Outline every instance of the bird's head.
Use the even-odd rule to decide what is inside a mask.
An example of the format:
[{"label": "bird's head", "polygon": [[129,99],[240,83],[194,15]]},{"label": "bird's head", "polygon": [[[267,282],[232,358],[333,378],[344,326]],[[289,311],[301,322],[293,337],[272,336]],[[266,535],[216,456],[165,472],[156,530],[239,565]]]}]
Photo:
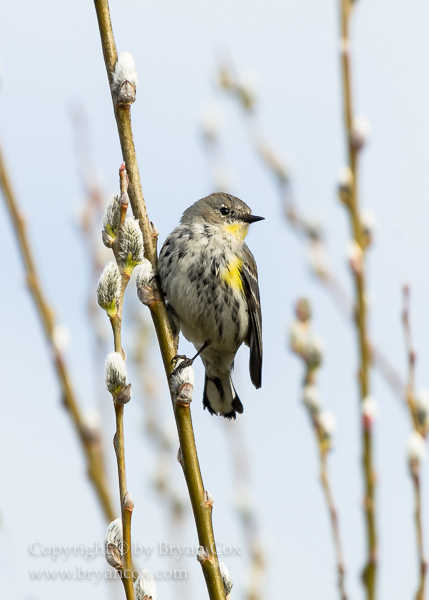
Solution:
[{"label": "bird's head", "polygon": [[250,223],[265,219],[262,217],[253,215],[248,205],[238,198],[229,194],[220,193],[214,193],[198,201],[186,210],[182,216],[181,223],[188,224],[199,223],[222,227],[226,232],[243,241],[247,234]]}]

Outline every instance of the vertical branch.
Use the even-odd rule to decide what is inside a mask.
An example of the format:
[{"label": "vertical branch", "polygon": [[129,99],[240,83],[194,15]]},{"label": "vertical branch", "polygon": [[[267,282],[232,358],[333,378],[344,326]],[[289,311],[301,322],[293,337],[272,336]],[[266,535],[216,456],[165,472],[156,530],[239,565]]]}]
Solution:
[{"label": "vertical branch", "polygon": [[[201,562],[209,594],[210,600],[224,600],[225,596],[220,573],[213,532],[211,510],[204,502],[204,489],[198,459],[191,419],[190,405],[178,405],[173,403],[177,429],[179,436],[184,471],[194,515],[200,545],[204,547],[208,557]],[[119,105],[112,92],[112,97],[123,157],[128,171],[130,200],[134,216],[139,219],[144,241],[145,255],[156,273],[157,259],[156,236],[148,218],[141,186],[131,124],[130,105]],[[154,297],[149,307],[157,335],[165,370],[168,377],[172,371],[172,363],[176,350],[164,301],[157,277],[153,282]],[[112,85],[117,56],[107,0],[94,0],[106,69],[110,85]]]},{"label": "vertical branch", "polygon": [[406,399],[409,410],[413,428],[418,432],[418,423],[416,411],[414,390],[415,386],[415,369],[416,355],[413,347],[410,324],[410,291],[408,286],[404,286],[403,291],[403,311],[402,315],[406,348],[407,352],[408,372],[406,391]]},{"label": "vertical branch", "polygon": [[291,326],[290,337],[291,350],[301,358],[305,366],[305,374],[303,382],[302,397],[303,402],[306,407],[313,427],[318,449],[320,465],[320,478],[329,514],[336,556],[338,579],[338,591],[341,600],[347,600],[345,585],[345,565],[339,527],[337,510],[334,501],[328,472],[327,455],[332,446],[332,438],[335,428],[334,416],[322,409],[319,390],[317,386],[317,373],[322,362],[323,355],[321,341],[311,332],[311,310],[309,301],[302,297],[296,304],[296,319]]},{"label": "vertical branch", "polygon": [[[353,269],[355,289],[355,317],[360,361],[359,372],[360,396],[361,403],[370,395],[370,367],[371,359],[367,333],[367,307],[365,299],[365,252],[366,246],[362,230],[359,207],[358,194],[358,157],[360,148],[355,142],[353,126],[354,119],[351,76],[349,27],[352,8],[351,0],[340,0],[341,42],[341,57],[344,121],[347,142],[348,164],[350,171],[350,184],[345,205],[348,211],[353,239],[361,253],[361,259],[358,267]],[[367,560],[363,575],[363,579],[366,587],[368,600],[374,600],[376,596],[377,564],[377,539],[375,485],[375,475],[373,465],[373,450],[372,429],[362,426],[362,438],[363,450],[362,461],[364,476],[365,495],[364,506],[366,520],[367,540]]]},{"label": "vertical branch", "polygon": [[[419,421],[419,413],[415,391],[415,371],[416,355],[412,341],[410,322],[410,291],[408,286],[404,286],[403,291],[403,321],[405,340],[407,352],[408,372],[408,378],[406,392],[406,399],[409,410],[412,427],[416,435],[423,437],[426,433],[426,419],[422,419],[422,425]],[[415,507],[415,522],[416,530],[417,550],[419,565],[419,583],[417,592],[415,596],[416,600],[424,600],[425,596],[425,589],[427,565],[424,552],[421,500],[420,461],[414,459],[410,456],[410,472],[413,483]]]},{"label": "vertical branch", "polygon": [[[127,488],[125,460],[124,433],[123,421],[124,409],[124,404],[128,402],[131,396],[130,385],[117,385],[111,388],[116,420],[116,431],[114,437],[114,446],[117,462],[123,538],[123,547],[120,573],[126,594],[127,600],[134,600],[133,573],[131,546],[131,519],[133,507],[133,503]],[[112,247],[120,274],[117,306],[114,316],[110,317],[113,332],[114,346],[114,351],[123,361],[124,357],[121,341],[121,335],[124,295],[130,276],[124,264],[123,255],[128,256],[127,239],[124,233],[124,225],[129,202],[128,197],[128,179],[124,164],[122,164],[119,171],[120,181],[120,215],[116,238],[113,243]],[[125,372],[125,363],[122,364]]]},{"label": "vertical branch", "polygon": [[9,212],[22,257],[27,279],[27,284],[36,306],[46,337],[51,349],[56,373],[62,392],[64,405],[69,414],[77,434],[86,459],[88,476],[94,488],[105,517],[108,522],[114,519],[113,505],[108,486],[100,436],[91,435],[86,426],[84,417],[79,406],[64,357],[55,340],[56,325],[53,311],[46,300],[37,271],[32,251],[27,234],[25,221],[19,209],[0,146],[0,184]]},{"label": "vertical branch", "polygon": [[345,588],[345,569],[343,553],[338,522],[338,515],[334,501],[328,473],[327,460],[327,452],[323,450],[322,445],[318,442],[320,466],[320,478],[324,493],[326,502],[328,508],[337,560],[338,588],[341,600],[347,600],[347,596]]}]

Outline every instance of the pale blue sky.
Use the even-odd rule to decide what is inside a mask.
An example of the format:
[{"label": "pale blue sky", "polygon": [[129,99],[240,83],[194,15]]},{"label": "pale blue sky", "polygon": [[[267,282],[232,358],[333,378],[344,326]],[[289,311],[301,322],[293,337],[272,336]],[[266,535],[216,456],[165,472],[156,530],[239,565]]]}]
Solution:
[{"label": "pale blue sky", "polygon": [[[247,240],[259,266],[264,325],[263,390],[255,391],[247,375],[247,349],[240,350],[234,381],[246,409],[241,419],[251,461],[254,497],[269,560],[266,599],[329,600],[337,597],[333,545],[319,483],[315,443],[298,395],[303,368],[287,349],[287,332],[295,299],[304,293],[312,297],[315,327],[326,342],[326,360],[319,379],[325,405],[337,415],[338,431],[330,462],[335,496],[338,502],[347,566],[347,585],[352,599],[364,598],[358,576],[364,560],[362,497],[354,332],[309,272],[302,245],[284,224],[274,185],[252,150],[237,107],[217,92],[213,82],[219,56],[229,55],[238,67],[255,69],[261,76],[259,111],[262,126],[271,140],[293,159],[295,188],[303,210],[323,217],[336,270],[347,288],[352,289],[344,258],[349,232],[346,216],[335,195],[336,176],[344,161],[340,83],[337,3],[224,0],[215,3],[123,0],[110,3],[117,48],[133,52],[140,81],[132,116],[143,187],[151,220],[157,224],[162,242],[191,203],[213,190],[199,132],[200,115],[206,104],[218,101],[226,116],[222,139],[227,159],[237,176],[234,192],[267,220],[254,226]],[[74,221],[82,196],[75,155],[69,107],[82,104],[89,117],[94,162],[108,194],[117,190],[117,171],[121,158],[93,4],[89,1],[66,2],[17,0],[2,5],[0,24],[0,135],[16,190],[25,213],[44,285],[60,321],[72,331],[67,356],[83,404],[92,405],[103,374],[93,374],[91,331],[85,314],[89,277],[88,261]],[[377,241],[369,255],[370,321],[372,336],[404,377],[406,363],[400,316],[402,283],[411,283],[413,336],[418,353],[417,386],[429,386],[428,286],[427,274],[429,207],[427,198],[429,75],[429,6],[423,1],[362,2],[357,2],[353,36],[356,113],[368,115],[373,133],[361,164],[361,204],[374,210],[378,220]],[[0,444],[0,517],[0,588],[7,599],[106,598],[106,585],[83,582],[31,582],[29,569],[56,568],[52,560],[32,557],[27,548],[34,541],[65,546],[104,540],[104,525],[85,474],[81,453],[60,402],[59,391],[37,317],[25,287],[21,262],[4,207],[0,202],[1,223],[2,337],[0,352],[3,404]],[[406,469],[405,448],[410,426],[407,413],[376,373],[372,385],[380,407],[375,446],[380,547],[380,599],[411,598],[416,588],[417,570],[411,483]],[[214,522],[216,538],[225,544],[244,545],[231,499],[232,476],[224,425],[201,409],[202,369],[198,364],[193,409],[194,424],[205,485],[215,497]],[[126,411],[127,454],[130,490],[135,499],[134,536],[141,544],[154,546],[169,539],[165,515],[149,485],[155,455],[141,432],[142,408],[136,396]],[[247,561],[233,556],[227,562],[235,584],[233,598],[240,597]],[[195,559],[188,564],[195,599],[204,597],[204,580]],[[427,463],[423,470],[424,520],[429,524]],[[190,516],[180,544],[198,543]],[[161,379],[165,419],[173,422],[166,385]],[[165,559],[153,553],[145,565],[152,569],[167,568]],[[174,597],[168,583],[159,582],[159,599]],[[185,487],[178,464],[175,480],[184,495]],[[78,558],[66,561],[65,568],[88,564]],[[160,361],[155,347],[153,360],[161,374]],[[102,558],[88,568],[105,568]]]}]

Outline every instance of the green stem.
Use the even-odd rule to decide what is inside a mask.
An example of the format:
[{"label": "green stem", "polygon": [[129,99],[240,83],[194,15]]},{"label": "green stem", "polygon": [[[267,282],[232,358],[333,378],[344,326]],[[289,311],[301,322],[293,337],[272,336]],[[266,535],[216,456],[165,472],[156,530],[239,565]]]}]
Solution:
[{"label": "green stem", "polygon": [[[404,286],[403,293],[403,322],[408,362],[408,379],[406,391],[406,399],[409,410],[411,422],[414,431],[421,434],[417,415],[414,386],[415,378],[415,370],[416,354],[414,350],[412,339],[410,321],[410,291],[408,286]],[[416,528],[417,550],[419,565],[419,586],[416,595],[416,600],[424,600],[425,596],[425,589],[427,566],[424,554],[424,548],[421,503],[421,495],[420,474],[418,468],[411,467],[411,475],[413,482],[415,502],[415,522]]]},{"label": "green stem", "polygon": [[132,510],[126,507],[127,486],[126,477],[125,461],[124,438],[123,421],[124,405],[114,404],[116,419],[116,431],[114,441],[114,446],[117,460],[119,487],[121,506],[121,511],[123,530],[123,534],[124,550],[122,556],[124,569],[121,573],[121,577],[126,594],[127,600],[134,600],[134,592],[132,572],[133,571],[131,547],[131,520]]},{"label": "green stem", "polygon": [[329,479],[327,463],[326,457],[327,453],[323,449],[322,445],[319,441],[320,477],[330,518],[337,560],[338,584],[338,588],[341,600],[347,600],[347,596],[345,588],[345,568],[341,541],[338,520],[338,516],[334,501]]},{"label": "green stem", "polygon": [[[359,245],[365,255],[359,208],[358,195],[358,152],[353,143],[353,109],[352,94],[349,27],[352,8],[350,0],[340,0],[341,40],[341,57],[344,115],[349,167],[352,174],[350,197],[347,205],[353,238]],[[371,428],[365,428],[362,420],[362,463],[364,476],[365,496],[364,506],[367,535],[367,560],[363,575],[368,600],[375,600],[376,596],[377,564],[377,534],[375,504],[375,475],[373,467],[372,436]],[[356,313],[356,323],[360,361],[359,377],[360,387],[360,398],[362,402],[370,393],[369,371],[370,367],[370,356],[367,332],[367,310],[365,296],[365,262],[363,257],[361,271],[354,273]]]},{"label": "green stem", "polygon": [[[181,407],[175,410],[176,423],[182,450],[185,477],[195,518],[199,542],[209,552],[209,557],[202,565],[210,600],[225,600],[225,595],[219,569],[211,519],[207,516],[208,509],[204,504],[204,488],[200,470],[194,436],[190,409]],[[146,209],[140,179],[132,131],[130,109],[126,107],[117,107],[113,104],[123,156],[129,178],[129,194],[134,216],[139,219],[144,239],[145,255],[156,272],[157,260],[156,237],[153,235]],[[154,324],[167,377],[172,372],[172,360],[176,354],[175,346],[163,297],[160,290],[159,281],[155,279],[154,287],[155,300],[149,308]],[[117,59],[117,55],[107,0],[94,0],[99,27],[104,59],[108,77],[110,84]]]},{"label": "green stem", "polygon": [[417,538],[419,565],[419,586],[416,595],[416,600],[425,600],[425,587],[427,567],[426,561],[424,556],[423,535],[423,531],[421,513],[422,513],[421,506],[421,495],[420,476],[418,472],[412,473],[412,475],[414,485],[415,499],[415,518]]}]

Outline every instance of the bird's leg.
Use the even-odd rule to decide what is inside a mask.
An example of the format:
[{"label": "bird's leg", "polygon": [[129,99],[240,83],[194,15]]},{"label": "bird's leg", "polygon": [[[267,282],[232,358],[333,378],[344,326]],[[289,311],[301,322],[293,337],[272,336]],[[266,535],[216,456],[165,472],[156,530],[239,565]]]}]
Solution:
[{"label": "bird's leg", "polygon": [[209,342],[205,342],[201,348],[198,351],[193,358],[189,359],[184,355],[177,355],[173,357],[172,362],[173,363],[180,359],[183,361],[178,365],[176,366],[170,376],[174,373],[180,372],[183,369],[187,367],[192,365],[196,358],[209,346]]}]

